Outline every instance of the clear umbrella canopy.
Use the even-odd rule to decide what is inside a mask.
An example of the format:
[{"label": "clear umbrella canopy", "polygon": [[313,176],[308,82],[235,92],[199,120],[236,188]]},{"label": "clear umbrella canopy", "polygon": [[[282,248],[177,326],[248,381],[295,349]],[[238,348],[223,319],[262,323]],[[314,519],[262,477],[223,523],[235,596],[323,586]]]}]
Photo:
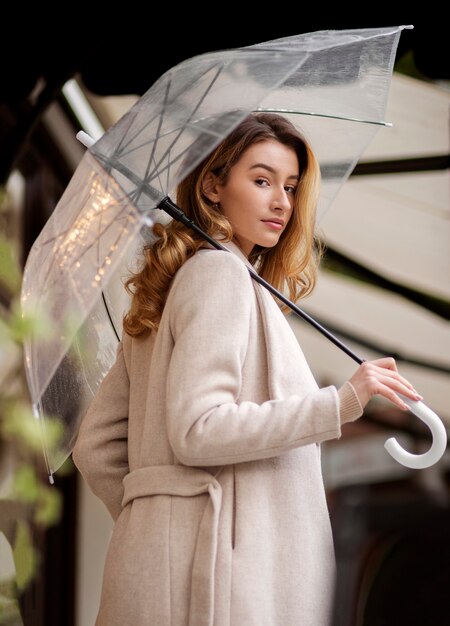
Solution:
[{"label": "clear umbrella canopy", "polygon": [[[130,110],[87,151],[59,203],[30,251],[23,278],[22,301],[24,312],[47,320],[51,332],[46,339],[32,339],[25,345],[27,377],[35,413],[43,425],[45,454],[50,475],[59,468],[71,451],[86,406],[114,359],[121,323],[111,318],[107,300],[111,278],[118,278],[133,263],[143,239],[151,238],[151,224],[168,216],[157,210],[159,203],[174,192],[177,184],[193,170],[247,114],[258,110],[275,111],[288,116],[309,141],[320,163],[322,178],[319,217],[325,213],[379,127],[383,124],[396,49],[403,26],[387,28],[316,32],[267,42],[253,46],[205,54],[187,60],[166,72]],[[45,449],[45,418],[51,414],[64,425],[64,440],[58,453]]]}]

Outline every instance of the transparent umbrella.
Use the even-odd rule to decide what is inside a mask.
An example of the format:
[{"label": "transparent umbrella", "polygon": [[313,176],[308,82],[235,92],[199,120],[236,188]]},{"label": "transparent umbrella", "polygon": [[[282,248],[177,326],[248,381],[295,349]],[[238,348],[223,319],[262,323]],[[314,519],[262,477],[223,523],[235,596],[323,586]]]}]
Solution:
[{"label": "transparent umbrella", "polygon": [[[396,49],[403,26],[397,27],[315,32],[262,43],[252,46],[209,53],[188,59],[165,73],[110,130],[89,148],[48,222],[32,247],[25,268],[22,292],[23,312],[48,320],[50,334],[45,338],[31,338],[25,346],[26,372],[35,415],[42,425],[44,452],[50,478],[71,453],[81,418],[96,389],[113,362],[121,327],[121,309],[110,300],[144,240],[151,241],[151,225],[159,220],[178,219],[195,228],[169,199],[176,187],[246,115],[255,110],[275,111],[286,116],[302,131],[316,153],[322,172],[322,188],[318,210],[320,220],[378,129],[385,124],[384,117]],[[63,424],[64,437],[58,453],[46,446],[45,424],[50,414]],[[317,327],[358,362],[362,361],[322,327]],[[436,417],[433,435],[442,442],[441,421]],[[433,463],[443,454],[442,445],[433,451]],[[293,302],[288,304],[301,315],[306,316]],[[410,455],[412,464],[417,463],[416,455]]]}]

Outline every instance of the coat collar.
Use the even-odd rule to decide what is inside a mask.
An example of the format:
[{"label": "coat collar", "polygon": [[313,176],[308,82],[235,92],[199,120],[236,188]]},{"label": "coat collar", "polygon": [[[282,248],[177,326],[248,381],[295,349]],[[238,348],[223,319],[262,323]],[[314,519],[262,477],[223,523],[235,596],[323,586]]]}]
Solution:
[{"label": "coat collar", "polygon": [[253,267],[246,256],[242,251],[237,244],[232,241],[228,241],[230,242],[225,242],[221,244],[238,257],[244,262],[247,267],[253,268]]},{"label": "coat collar", "polygon": [[[227,242],[217,239],[218,243],[223,246],[228,250],[241,259],[247,267],[254,268],[251,264],[248,259],[242,251],[237,244],[232,241],[227,241]],[[201,246],[207,248],[215,249],[213,245],[207,242],[206,242]]]}]

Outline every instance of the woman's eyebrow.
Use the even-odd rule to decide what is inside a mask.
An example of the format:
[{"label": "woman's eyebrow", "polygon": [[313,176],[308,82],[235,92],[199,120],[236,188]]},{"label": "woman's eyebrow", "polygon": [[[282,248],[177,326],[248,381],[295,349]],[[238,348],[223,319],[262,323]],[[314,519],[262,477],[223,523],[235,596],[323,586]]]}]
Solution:
[{"label": "woman's eyebrow", "polygon": [[[256,163],[249,168],[250,170],[258,168],[263,168],[274,174],[277,174],[276,170],[272,167],[266,164],[262,163]],[[300,177],[294,174],[287,177],[289,179],[294,179],[298,181]]]}]

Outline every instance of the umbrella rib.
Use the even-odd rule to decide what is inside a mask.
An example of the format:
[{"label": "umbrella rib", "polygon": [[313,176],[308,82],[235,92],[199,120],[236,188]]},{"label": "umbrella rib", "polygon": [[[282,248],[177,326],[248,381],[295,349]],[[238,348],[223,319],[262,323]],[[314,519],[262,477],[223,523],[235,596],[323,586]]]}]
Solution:
[{"label": "umbrella rib", "polygon": [[127,133],[131,127],[134,121],[135,116],[130,115],[129,120],[128,127],[128,131],[123,134],[115,151],[115,154],[121,151],[123,145],[123,150],[126,150],[130,142],[134,140],[139,133],[139,132],[131,139],[124,145],[125,140],[127,136]]},{"label": "umbrella rib", "polygon": [[32,411],[35,418],[39,420],[41,431],[41,437],[42,445],[44,460],[46,467],[50,483],[54,484],[53,472],[51,470],[49,455],[49,449],[46,442],[45,431],[45,421],[39,418],[44,414],[41,399],[37,402],[32,404]]},{"label": "umbrella rib", "polygon": [[[126,156],[148,144],[152,143],[155,145],[160,135],[159,132],[161,125],[161,121],[167,105],[168,98],[168,94],[172,83],[168,81],[166,86],[163,105],[161,111],[150,118],[145,125],[137,130],[128,140],[126,144],[124,144],[124,150],[119,154],[122,156]],[[141,135],[145,128],[152,124],[159,116],[159,126],[158,131],[155,138],[133,147],[132,149],[127,152],[125,152],[134,141]],[[126,134],[124,134],[121,143],[125,140]],[[116,154],[120,151],[116,150],[115,153]]]},{"label": "umbrella rib", "polygon": [[[191,146],[187,146],[184,150],[179,152],[176,157],[174,157],[165,165],[159,168],[158,173],[158,178],[160,178],[160,175],[170,169],[173,165],[177,163],[191,150]],[[220,140],[220,135],[211,132],[207,129],[203,129],[203,134],[209,134]],[[145,182],[146,185],[153,180],[151,176],[148,176]],[[106,162],[112,163],[115,168],[120,161],[114,161],[114,163],[110,160]],[[123,167],[120,163],[120,165],[117,169],[123,173]],[[130,198],[135,199],[134,193],[130,193]],[[136,182],[137,187],[140,185]],[[189,126],[188,122],[185,126]],[[159,166],[155,165],[155,169]],[[138,191],[138,189],[135,190]]]},{"label": "umbrella rib", "polygon": [[[164,109],[159,113],[155,114],[148,122],[145,126],[136,131],[136,132],[129,140],[125,146],[127,149],[143,131],[146,127],[153,123],[156,118],[166,114],[166,110]],[[216,74],[195,107],[188,119],[192,119],[192,116],[206,97],[212,86],[217,80],[223,69],[219,66]],[[201,76],[194,79],[185,87],[185,91],[191,88],[197,82],[201,79],[214,68],[214,66],[208,68]],[[151,142],[145,142],[133,148],[128,153],[122,152],[121,156],[128,154]],[[165,102],[167,103],[168,99],[168,92],[173,83],[169,80],[166,90]],[[158,136],[150,141],[155,142],[158,140]],[[170,102],[171,105],[175,100],[171,99]],[[183,132],[184,128],[181,128],[180,134]]]},{"label": "umbrella rib", "polygon": [[[134,192],[128,196],[136,203],[142,192],[154,178],[156,172],[159,179],[162,173],[166,171],[184,156],[188,149],[182,152],[167,165],[161,168],[160,166],[170,152],[173,147],[179,140],[189,122],[193,117],[211,90],[221,73],[223,68],[219,67],[204,92],[202,96],[197,102],[183,126],[174,137],[169,145],[159,159],[153,166],[152,170],[149,173],[149,165],[154,155],[159,134],[153,141],[152,156],[151,154],[148,164],[145,175],[142,181],[133,176],[136,187]],[[117,158],[104,158],[101,154],[96,154],[96,158],[105,166],[105,170],[109,166],[117,169],[121,172],[124,168]],[[166,100],[167,102],[167,96],[170,86],[170,82],[167,87]],[[146,143],[142,143],[139,147],[146,145]],[[136,146],[133,150],[139,149]],[[210,72],[211,68],[207,70]]]},{"label": "umbrella rib", "polygon": [[[185,129],[211,90],[214,84],[218,79],[222,72],[223,68],[219,66],[215,74],[209,83],[202,96],[197,102],[183,126],[177,133],[169,145],[160,157],[158,162],[154,163],[150,172],[149,167],[156,150],[156,146],[159,136],[159,132],[155,139],[150,142],[145,142],[135,147],[127,153],[122,152],[121,157],[134,151],[150,143],[153,143],[152,152],[148,162],[145,175],[142,181],[135,179],[136,189],[129,197],[136,203],[139,198],[145,185],[154,179],[156,172],[158,177],[183,156],[186,151],[177,156],[171,163],[162,168],[160,166],[170,152],[173,147],[179,140]],[[118,152],[115,150],[114,157],[106,158],[94,151],[96,157],[104,166],[107,169],[112,167],[120,170],[117,166],[120,162],[117,156]],[[165,101],[167,104],[171,82],[169,82],[166,89]],[[160,120],[158,131],[161,127],[162,114],[166,111],[164,106],[163,111],[158,114]],[[130,139],[127,146],[140,134],[138,133]],[[200,78],[206,75],[213,68],[209,68]],[[153,122],[156,118],[156,116],[151,119],[147,125]],[[139,132],[143,132],[141,128]],[[198,79],[191,84],[198,81]]]},{"label": "umbrella rib", "polygon": [[318,117],[359,123],[383,126],[388,127],[393,127],[392,123],[387,122],[351,117],[337,115],[325,114],[313,112],[301,111],[292,109],[259,107],[255,110],[258,112],[269,112],[287,114],[291,114]]},{"label": "umbrella rib", "polygon": [[[221,74],[223,69],[222,67],[218,67],[216,73],[205,90],[201,98],[197,101],[196,105],[192,110],[188,118],[183,126],[175,137],[172,141],[170,145],[165,151],[161,157],[159,161],[154,167],[154,172],[159,167],[162,162],[170,152],[173,146],[179,139],[185,130],[186,125],[187,125],[201,105],[211,90],[214,84],[218,79]],[[152,178],[153,174],[144,179],[144,184],[147,184]],[[207,72],[211,71],[210,67]],[[205,72],[202,77],[207,73]]]},{"label": "umbrella rib", "polygon": [[113,330],[118,341],[120,342],[120,338],[119,333],[118,333],[111,315],[106,299],[104,291],[102,290],[101,295],[102,293],[102,298],[104,305],[107,314]]},{"label": "umbrella rib", "polygon": [[[157,142],[160,137],[160,131],[162,124],[162,120],[163,114],[167,105],[170,88],[172,83],[168,80],[164,101],[164,105],[160,114],[159,125],[155,140],[152,141],[153,145],[152,150],[146,169],[143,181],[145,185],[152,179],[152,175],[149,172],[150,165],[154,158]],[[170,166],[170,164],[161,169],[157,168],[178,139],[182,132],[182,129],[177,137],[172,142],[172,143],[161,158],[159,164],[153,164],[153,172],[157,170],[158,179],[160,179],[162,173],[166,171]],[[137,187],[133,195],[133,200],[137,203],[142,193],[142,187]]]},{"label": "umbrella rib", "polygon": [[[160,132],[162,127],[163,115],[167,105],[168,97],[171,85],[171,81],[168,81],[166,88],[162,109],[159,115],[158,125],[156,133],[156,140],[152,141],[152,146],[151,153],[148,160],[144,176],[144,181],[148,180],[149,171],[151,164],[153,160],[156,149],[157,141],[160,136]],[[136,191],[135,202],[137,203],[142,193],[142,189],[137,189]]]}]

